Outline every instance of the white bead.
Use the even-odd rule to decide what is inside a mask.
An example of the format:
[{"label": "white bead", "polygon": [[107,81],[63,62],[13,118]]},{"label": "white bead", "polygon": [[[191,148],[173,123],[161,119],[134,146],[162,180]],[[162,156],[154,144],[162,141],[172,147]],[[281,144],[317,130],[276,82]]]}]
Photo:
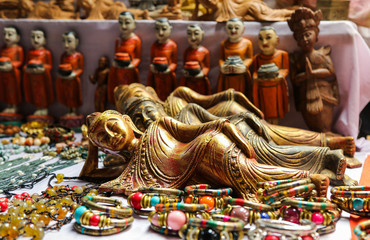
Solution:
[{"label": "white bead", "polygon": [[11,183],[15,183],[16,180],[15,179],[11,179],[10,181]]}]

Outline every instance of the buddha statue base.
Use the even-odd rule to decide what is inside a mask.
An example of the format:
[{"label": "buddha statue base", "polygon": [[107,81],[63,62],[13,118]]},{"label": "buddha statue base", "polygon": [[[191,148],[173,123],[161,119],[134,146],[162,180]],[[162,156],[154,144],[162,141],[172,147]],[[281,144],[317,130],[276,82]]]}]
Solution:
[{"label": "buddha statue base", "polygon": [[18,122],[22,121],[23,117],[23,115],[18,113],[7,113],[1,112],[0,115],[0,122]]},{"label": "buddha statue base", "polygon": [[47,115],[43,116],[37,115],[31,115],[27,116],[27,122],[33,122],[35,121],[40,122],[44,122],[48,124],[49,125],[53,124],[54,122],[54,118],[51,116]]},{"label": "buddha statue base", "polygon": [[63,127],[76,128],[81,127],[83,124],[85,120],[84,116],[81,114],[72,116],[71,115],[67,116],[63,116],[59,118],[60,123]]}]

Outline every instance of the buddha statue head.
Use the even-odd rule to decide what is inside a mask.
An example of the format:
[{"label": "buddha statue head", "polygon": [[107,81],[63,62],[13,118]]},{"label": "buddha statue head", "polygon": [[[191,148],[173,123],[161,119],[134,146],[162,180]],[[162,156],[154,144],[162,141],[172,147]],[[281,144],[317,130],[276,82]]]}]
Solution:
[{"label": "buddha statue head", "polygon": [[127,115],[123,115],[116,111],[112,110],[108,110],[102,113],[96,112],[91,114],[87,116],[86,120],[88,129],[87,134],[90,141],[96,146],[102,149],[104,152],[115,155],[121,155],[121,152],[133,151],[136,146],[138,139],[143,133],[137,129],[131,120]]}]

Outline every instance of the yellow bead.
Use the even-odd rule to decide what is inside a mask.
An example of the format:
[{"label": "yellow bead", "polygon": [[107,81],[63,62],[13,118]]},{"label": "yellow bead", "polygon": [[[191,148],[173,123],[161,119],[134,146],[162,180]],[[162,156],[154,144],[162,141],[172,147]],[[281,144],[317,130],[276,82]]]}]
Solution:
[{"label": "yellow bead", "polygon": [[78,186],[79,187],[75,187],[74,190],[75,193],[82,193],[83,192],[83,188]]},{"label": "yellow bead", "polygon": [[64,174],[58,174],[56,175],[57,183],[61,183],[62,182],[64,178]]},{"label": "yellow bead", "polygon": [[58,210],[58,214],[57,218],[60,219],[64,219],[68,212],[68,209],[64,207],[62,207]]}]

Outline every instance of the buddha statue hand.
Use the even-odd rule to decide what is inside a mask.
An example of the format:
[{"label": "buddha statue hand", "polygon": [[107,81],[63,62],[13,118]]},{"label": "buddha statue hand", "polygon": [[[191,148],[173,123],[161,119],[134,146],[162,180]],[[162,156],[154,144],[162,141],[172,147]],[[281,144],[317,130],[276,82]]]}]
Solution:
[{"label": "buddha statue hand", "polygon": [[254,132],[268,142],[272,141],[271,140],[270,136],[266,129],[261,121],[255,114],[247,112],[243,112],[240,114],[234,116],[240,117],[241,116],[245,122],[249,125]]},{"label": "buddha statue hand", "polygon": [[221,68],[221,72],[224,74],[228,75],[229,74],[242,74],[246,72],[246,66],[242,64],[224,64]]},{"label": "buddha statue hand", "polygon": [[309,176],[313,184],[314,182],[316,190],[317,191],[319,196],[323,196],[326,197],[327,195],[327,191],[329,186],[329,182],[330,182],[328,177],[322,174],[312,174]]}]

